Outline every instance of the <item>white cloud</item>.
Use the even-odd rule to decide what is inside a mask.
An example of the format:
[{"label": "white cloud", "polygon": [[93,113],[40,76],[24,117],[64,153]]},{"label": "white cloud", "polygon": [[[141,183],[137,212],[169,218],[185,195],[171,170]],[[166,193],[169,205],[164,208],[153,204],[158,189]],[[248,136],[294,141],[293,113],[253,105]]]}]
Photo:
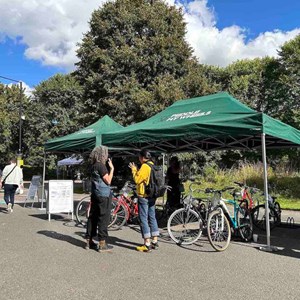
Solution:
[{"label": "white cloud", "polygon": [[293,38],[300,33],[300,27],[290,31],[286,32],[279,30],[275,30],[271,32],[264,32],[254,39],[246,42],[246,29],[236,26],[227,27],[221,30],[217,28],[216,16],[213,8],[208,7],[207,0],[196,0],[183,5],[175,1],[175,4],[181,6],[184,11],[184,16],[187,23],[187,33],[186,38],[193,48],[196,56],[200,62],[214,65],[225,66],[238,59],[272,56],[277,56],[277,50],[287,41]]},{"label": "white cloud", "polygon": [[91,16],[92,11],[100,6],[105,1],[97,0],[62,0],[58,1],[54,0],[50,0],[46,1],[42,0],[14,0],[8,1],[4,0],[0,0],[1,13],[0,24],[0,34],[3,38],[3,33],[12,38],[21,38],[20,42],[28,45],[24,55],[30,59],[41,61],[44,65],[57,66],[69,69],[74,68],[74,64],[77,60],[75,51],[77,43],[81,41],[83,35],[88,29],[88,22]]},{"label": "white cloud", "polygon": [[[22,80],[22,89],[25,95],[28,97],[32,96],[32,91],[33,93],[34,88],[31,87],[24,82]],[[10,87],[17,84],[15,83],[9,83],[11,84],[8,84],[6,85]],[[20,87],[20,84],[17,85]]]},{"label": "white cloud", "polygon": [[[102,5],[106,0],[50,0],[46,1],[42,0],[0,0],[1,13],[0,24],[0,41],[5,36],[19,40],[26,45],[25,57],[39,61],[46,65],[61,67],[69,71],[74,68],[74,64],[77,60],[76,53],[77,43],[81,41],[83,35],[89,28],[88,22],[91,16],[92,11]],[[167,0],[168,3],[182,8],[187,26],[187,33],[186,38],[193,48],[200,62],[214,65],[225,66],[238,59],[277,55],[277,49],[285,42],[300,33],[300,28],[287,32],[277,30],[262,33],[253,40],[247,41],[246,29],[236,26],[231,26],[220,30],[217,26],[217,21],[214,9],[208,6],[207,0],[197,0],[190,2],[183,0]]]}]

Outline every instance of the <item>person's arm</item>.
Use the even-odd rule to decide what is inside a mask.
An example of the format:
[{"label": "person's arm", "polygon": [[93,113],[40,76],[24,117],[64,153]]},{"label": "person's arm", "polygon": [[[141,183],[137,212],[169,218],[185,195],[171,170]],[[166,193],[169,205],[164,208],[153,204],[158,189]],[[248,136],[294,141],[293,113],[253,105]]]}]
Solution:
[{"label": "person's arm", "polygon": [[142,164],[141,168],[138,171],[137,169],[134,165],[134,167],[132,167],[132,173],[134,182],[138,185],[144,182],[146,184],[149,177],[150,170],[149,169],[150,167],[145,164]]},{"label": "person's arm", "polygon": [[110,185],[112,180],[114,171],[114,167],[111,160],[112,159],[108,159],[108,162],[110,169],[109,173],[107,173],[102,177],[105,183],[109,185]]},{"label": "person's arm", "polygon": [[1,185],[3,181],[7,176],[9,174],[8,169],[6,166],[3,170],[2,176],[1,179],[0,183],[1,181]]}]

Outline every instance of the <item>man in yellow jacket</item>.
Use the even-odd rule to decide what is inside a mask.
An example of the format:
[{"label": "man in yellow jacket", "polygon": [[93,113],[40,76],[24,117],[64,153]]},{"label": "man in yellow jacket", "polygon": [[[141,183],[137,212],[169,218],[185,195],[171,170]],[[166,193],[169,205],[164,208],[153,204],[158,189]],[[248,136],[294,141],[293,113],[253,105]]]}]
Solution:
[{"label": "man in yellow jacket", "polygon": [[142,150],[139,155],[139,159],[141,166],[139,171],[134,163],[130,163],[129,166],[132,171],[133,178],[137,186],[138,202],[138,207],[140,223],[142,236],[144,240],[144,244],[135,248],[139,251],[144,252],[149,252],[153,249],[158,249],[158,241],[159,231],[155,214],[155,203],[156,199],[148,196],[145,191],[145,187],[149,184],[151,171],[151,164],[153,165],[150,152],[146,150]]}]

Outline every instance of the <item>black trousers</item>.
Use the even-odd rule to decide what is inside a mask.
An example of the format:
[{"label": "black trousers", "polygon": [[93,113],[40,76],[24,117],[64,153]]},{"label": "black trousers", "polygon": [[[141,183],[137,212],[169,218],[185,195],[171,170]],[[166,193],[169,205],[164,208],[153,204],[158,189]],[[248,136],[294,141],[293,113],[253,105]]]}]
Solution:
[{"label": "black trousers", "polygon": [[180,199],[181,193],[178,187],[176,186],[174,187],[172,187],[172,189],[167,191],[167,201],[170,207],[173,208],[179,208],[181,206]]},{"label": "black trousers", "polygon": [[98,230],[98,237],[99,241],[107,240],[108,235],[108,225],[110,220],[112,201],[112,197],[102,197],[91,194],[91,207],[87,225],[87,229],[86,238],[90,239],[97,235],[97,228]]},{"label": "black trousers", "polygon": [[12,209],[14,205],[14,203],[15,193],[18,187],[18,185],[9,184],[5,184],[4,187],[4,199],[7,205],[10,203],[12,204]]}]

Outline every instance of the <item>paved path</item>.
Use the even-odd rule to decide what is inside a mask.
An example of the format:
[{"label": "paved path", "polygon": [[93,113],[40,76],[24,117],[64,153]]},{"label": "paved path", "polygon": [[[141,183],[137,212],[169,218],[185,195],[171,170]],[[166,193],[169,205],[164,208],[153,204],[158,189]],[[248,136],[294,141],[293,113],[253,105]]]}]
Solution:
[{"label": "paved path", "polygon": [[[272,231],[272,244],[280,247],[281,251],[270,253],[257,250],[260,244],[235,242],[223,253],[215,253],[204,236],[196,245],[185,247],[176,246],[168,237],[164,229],[160,240],[160,249],[151,253],[138,253],[134,249],[142,240],[137,226],[126,227],[122,230],[110,232],[111,242],[114,246],[114,253],[100,254],[93,250],[85,251],[83,237],[85,229],[79,227],[65,215],[55,215],[49,223],[45,213],[35,208],[31,209],[16,204],[13,214],[7,214],[3,203],[0,207],[0,261],[1,279],[0,283],[1,299],[25,300],[46,299],[163,299],[300,299],[299,278],[300,260],[300,229],[277,228]],[[265,244],[264,232],[259,232],[259,243]]]}]

